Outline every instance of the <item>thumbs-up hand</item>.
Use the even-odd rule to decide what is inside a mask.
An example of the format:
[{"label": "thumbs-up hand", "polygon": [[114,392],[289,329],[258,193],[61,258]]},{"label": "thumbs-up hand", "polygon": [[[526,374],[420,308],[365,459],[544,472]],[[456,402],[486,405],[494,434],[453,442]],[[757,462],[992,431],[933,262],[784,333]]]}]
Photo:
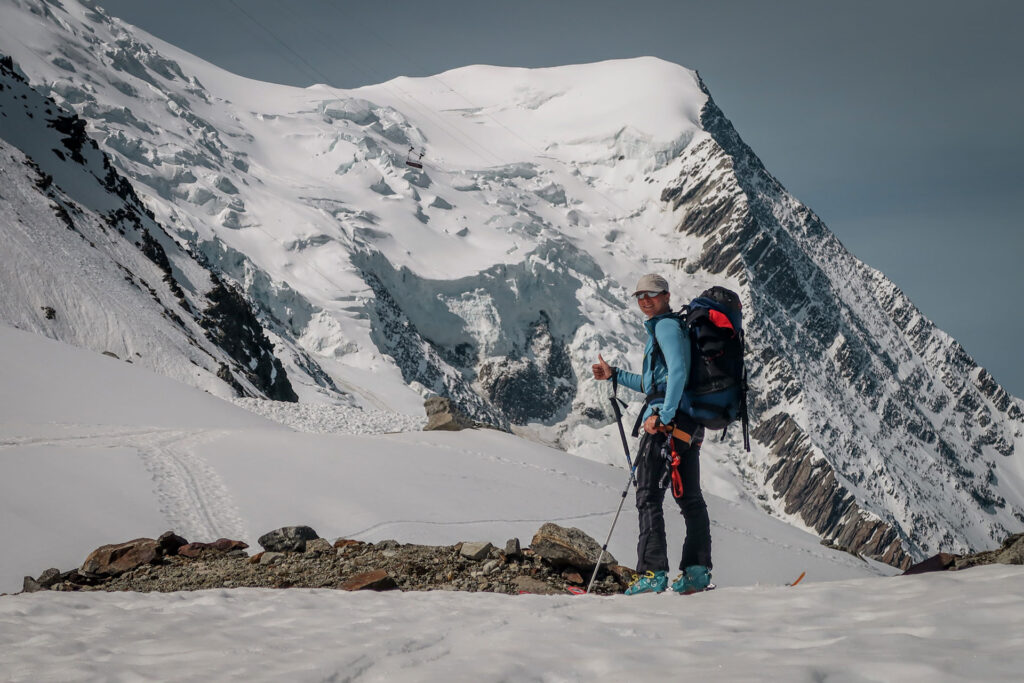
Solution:
[{"label": "thumbs-up hand", "polygon": [[599,359],[598,363],[592,365],[592,369],[595,379],[600,380],[606,380],[611,378],[612,374],[611,366],[610,366],[599,353]]}]

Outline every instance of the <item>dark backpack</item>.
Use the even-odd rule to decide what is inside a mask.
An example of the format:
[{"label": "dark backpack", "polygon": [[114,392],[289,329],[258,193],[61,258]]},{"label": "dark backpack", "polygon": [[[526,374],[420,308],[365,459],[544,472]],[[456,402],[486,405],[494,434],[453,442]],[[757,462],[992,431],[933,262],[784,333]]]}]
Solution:
[{"label": "dark backpack", "polygon": [[[708,429],[722,429],[724,440],[726,427],[737,419],[741,420],[745,450],[750,451],[749,444],[746,392],[747,383],[744,361],[744,338],[742,326],[742,306],[737,293],[723,287],[715,286],[703,292],[674,315],[686,331],[691,344],[691,366],[684,392],[691,405],[691,415],[697,423]],[[655,352],[662,352],[654,339]]]}]

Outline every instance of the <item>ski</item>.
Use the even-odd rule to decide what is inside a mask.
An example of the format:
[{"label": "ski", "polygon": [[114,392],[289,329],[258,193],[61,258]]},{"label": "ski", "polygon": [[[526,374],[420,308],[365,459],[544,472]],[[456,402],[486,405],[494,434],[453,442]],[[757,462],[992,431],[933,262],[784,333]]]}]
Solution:
[{"label": "ski", "polygon": [[785,585],[789,587],[795,586],[805,577],[806,573],[807,572],[803,572],[792,582]]}]

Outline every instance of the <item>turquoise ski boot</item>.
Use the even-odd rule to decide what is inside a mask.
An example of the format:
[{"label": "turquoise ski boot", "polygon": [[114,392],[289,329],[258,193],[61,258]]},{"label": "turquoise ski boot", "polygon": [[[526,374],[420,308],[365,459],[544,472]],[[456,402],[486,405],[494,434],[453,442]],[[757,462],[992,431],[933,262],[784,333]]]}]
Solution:
[{"label": "turquoise ski boot", "polygon": [[671,589],[675,592],[681,594],[686,595],[707,590],[712,586],[710,572],[706,566],[699,565],[695,565],[686,568],[675,580],[671,585]]},{"label": "turquoise ski boot", "polygon": [[648,571],[642,576],[633,575],[633,578],[625,592],[626,595],[633,595],[643,593],[660,593],[665,591],[668,586],[667,572],[663,571],[652,572]]}]

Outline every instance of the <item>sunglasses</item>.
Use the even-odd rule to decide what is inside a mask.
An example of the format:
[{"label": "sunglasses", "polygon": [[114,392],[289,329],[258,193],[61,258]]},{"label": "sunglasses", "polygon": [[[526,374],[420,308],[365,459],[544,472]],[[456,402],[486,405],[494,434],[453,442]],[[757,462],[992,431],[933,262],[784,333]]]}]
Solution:
[{"label": "sunglasses", "polygon": [[653,298],[660,295],[666,293],[663,291],[640,291],[634,295],[638,301],[647,298]]}]

